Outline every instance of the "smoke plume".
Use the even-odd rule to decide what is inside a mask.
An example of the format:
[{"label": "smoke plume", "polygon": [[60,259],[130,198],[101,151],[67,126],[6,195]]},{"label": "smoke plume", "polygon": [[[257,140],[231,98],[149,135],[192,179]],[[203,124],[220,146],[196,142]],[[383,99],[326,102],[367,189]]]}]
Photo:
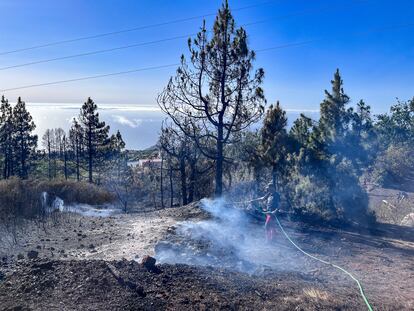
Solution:
[{"label": "smoke plume", "polygon": [[[242,210],[234,208],[223,199],[209,200],[205,199],[201,201],[200,206],[211,215],[211,219],[194,222],[181,222],[176,230],[176,235],[168,239],[168,242],[161,242],[156,247],[156,257],[160,263],[182,263],[192,265],[212,266],[230,269],[248,273],[255,273],[260,272],[267,268],[278,269],[295,269],[298,265],[292,260],[288,259],[294,251],[288,248],[280,232],[273,241],[267,242],[265,238],[264,223],[258,223],[254,221]],[[284,260],[280,260],[283,256]]]}]

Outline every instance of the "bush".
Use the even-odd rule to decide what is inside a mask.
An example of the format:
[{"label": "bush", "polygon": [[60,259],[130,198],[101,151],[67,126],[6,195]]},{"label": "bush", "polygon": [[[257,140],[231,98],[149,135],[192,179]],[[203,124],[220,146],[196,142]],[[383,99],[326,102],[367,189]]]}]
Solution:
[{"label": "bush", "polygon": [[66,203],[81,203],[93,205],[101,205],[107,203],[113,202],[115,198],[110,192],[105,189],[94,184],[89,183],[85,182],[80,182],[64,180],[54,180],[50,181],[41,181],[37,183],[36,190],[40,196],[42,192],[46,192],[53,197],[54,196],[60,197]]},{"label": "bush", "polygon": [[0,218],[4,221],[14,216],[18,216],[24,218],[32,218],[39,214],[41,210],[40,194],[36,191],[33,190],[32,182],[27,181],[23,182],[17,178],[12,178],[12,179],[0,181]]},{"label": "bush", "polygon": [[390,145],[385,151],[380,154],[373,165],[372,176],[373,181],[384,187],[404,184],[412,182],[414,179],[414,149],[408,145]]},{"label": "bush", "polygon": [[99,205],[115,201],[113,195],[106,190],[95,185],[84,182],[80,182],[61,180],[43,181],[45,180],[23,180],[16,178],[0,181],[0,220],[3,221],[14,217],[29,218],[33,218],[42,214],[42,204],[41,197],[43,192],[47,192],[50,197],[60,197],[66,203],[82,203],[94,205]]},{"label": "bush", "polygon": [[319,161],[314,163],[310,161],[302,153],[295,157],[290,158],[291,162],[291,166],[290,175],[284,177],[286,186],[284,190],[286,196],[294,213],[303,220],[314,222],[323,222],[337,225],[348,224],[354,222],[366,224],[370,224],[375,221],[375,217],[369,212],[368,205],[368,197],[366,193],[359,183],[358,179],[351,162],[345,158],[336,158],[332,157],[329,162],[325,162]]},{"label": "bush", "polygon": [[336,212],[332,207],[332,201],[329,192],[329,187],[319,179],[312,175],[305,176],[298,174],[291,180],[287,187],[289,200],[293,210],[299,217],[305,220],[322,221],[330,222],[337,218]]}]

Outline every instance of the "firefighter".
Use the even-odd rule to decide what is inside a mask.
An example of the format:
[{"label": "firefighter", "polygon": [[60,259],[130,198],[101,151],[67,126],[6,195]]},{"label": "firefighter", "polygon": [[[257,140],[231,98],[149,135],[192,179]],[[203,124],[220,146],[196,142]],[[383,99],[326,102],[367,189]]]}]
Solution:
[{"label": "firefighter", "polygon": [[269,183],[266,190],[267,194],[266,193],[267,198],[265,210],[263,212],[266,217],[265,222],[266,241],[271,242],[276,232],[276,222],[275,215],[279,208],[280,196],[278,192],[277,192],[273,183]]},{"label": "firefighter", "polygon": [[258,211],[265,215],[265,235],[268,242],[272,241],[275,235],[276,227],[276,221],[275,216],[279,208],[280,200],[280,196],[275,187],[273,183],[269,183],[266,188],[266,194],[262,197],[248,201],[248,203],[252,203],[260,201],[265,201],[266,203],[265,208]]}]

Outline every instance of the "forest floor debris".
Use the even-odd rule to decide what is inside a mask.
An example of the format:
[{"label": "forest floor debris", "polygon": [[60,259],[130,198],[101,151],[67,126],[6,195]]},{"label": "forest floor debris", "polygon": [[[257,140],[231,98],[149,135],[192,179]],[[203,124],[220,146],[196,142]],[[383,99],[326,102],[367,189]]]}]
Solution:
[{"label": "forest floor debris", "polygon": [[[18,236],[18,247],[1,248],[0,281],[0,306],[6,310],[24,309],[40,310],[47,309],[74,310],[171,309],[246,309],[290,310],[296,308],[310,310],[362,310],[364,305],[354,282],[339,272],[311,260],[294,251],[280,233],[269,249],[276,263],[272,269],[264,265],[253,274],[242,273],[225,267],[192,266],[180,264],[156,264],[157,269],[148,269],[140,264],[146,254],[157,257],[154,249],[158,245],[184,242],[176,230],[182,221],[200,221],[208,217],[194,205],[182,208],[175,208],[141,214],[119,215],[115,217],[96,218],[73,215],[71,220],[62,220],[59,225],[49,225],[46,231],[32,229],[29,234]],[[386,310],[412,310],[414,306],[414,229],[390,224],[380,225],[376,230],[340,230],[325,228],[317,228],[284,220],[284,225],[294,240],[311,253],[345,267],[358,277],[375,309]],[[38,252],[38,258],[28,259],[28,253]]]}]

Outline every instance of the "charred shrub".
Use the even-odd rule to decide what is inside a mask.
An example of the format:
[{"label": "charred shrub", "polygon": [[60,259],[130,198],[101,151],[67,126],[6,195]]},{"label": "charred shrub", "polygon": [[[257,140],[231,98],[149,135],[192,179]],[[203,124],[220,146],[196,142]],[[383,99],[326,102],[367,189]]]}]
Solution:
[{"label": "charred shrub", "polygon": [[33,218],[42,214],[42,207],[41,198],[43,191],[53,196],[59,197],[68,203],[81,203],[97,205],[113,202],[114,196],[106,190],[95,185],[84,182],[80,182],[61,180],[46,181],[32,180],[23,180],[16,178],[0,181],[0,221],[5,221],[11,218],[24,218],[28,219]]},{"label": "charred shrub", "polygon": [[40,195],[42,192],[46,192],[51,195],[59,197],[67,203],[81,203],[93,205],[101,205],[107,203],[113,202],[115,198],[110,192],[105,189],[94,184],[89,183],[85,182],[80,182],[64,180],[53,180],[51,181],[41,181],[37,183],[36,190]]},{"label": "charred shrub", "polygon": [[0,217],[3,222],[16,216],[24,218],[32,218],[40,214],[41,206],[40,197],[40,193],[34,190],[34,181],[23,181],[17,178],[10,178],[12,179],[0,181]]}]

